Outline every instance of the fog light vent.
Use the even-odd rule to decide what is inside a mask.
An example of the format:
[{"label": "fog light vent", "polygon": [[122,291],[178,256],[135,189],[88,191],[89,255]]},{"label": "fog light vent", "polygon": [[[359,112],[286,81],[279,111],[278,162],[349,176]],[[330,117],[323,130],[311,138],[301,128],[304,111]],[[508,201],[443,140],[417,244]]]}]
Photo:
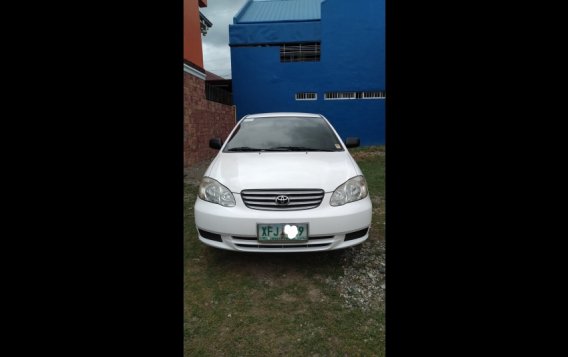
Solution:
[{"label": "fog light vent", "polygon": [[206,231],[199,229],[198,228],[199,234],[200,236],[204,238],[220,242],[222,242],[221,235]]},{"label": "fog light vent", "polygon": [[364,236],[367,234],[368,228],[366,228],[364,229],[346,234],[345,237],[344,241],[347,241],[363,237]]}]

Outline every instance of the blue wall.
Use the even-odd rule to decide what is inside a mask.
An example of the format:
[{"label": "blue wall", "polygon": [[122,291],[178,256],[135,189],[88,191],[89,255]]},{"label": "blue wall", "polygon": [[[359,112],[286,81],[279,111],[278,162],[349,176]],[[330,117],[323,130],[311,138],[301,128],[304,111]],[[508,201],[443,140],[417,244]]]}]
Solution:
[{"label": "blue wall", "polygon": [[[361,145],[385,144],[385,101],[380,99],[324,100],[324,91],[370,91],[385,90],[385,29],[384,0],[327,0],[322,3],[321,21],[254,24],[236,24],[230,26],[230,37],[233,87],[233,96],[239,119],[246,114],[277,111],[291,111],[320,113],[327,117],[342,137],[357,136],[361,138]],[[321,40],[321,62],[279,62],[279,46],[262,46],[240,47],[238,45],[267,44]],[[317,101],[295,101],[295,94],[299,92],[315,92],[319,95]]]},{"label": "blue wall", "polygon": [[320,21],[303,21],[300,22],[259,23],[242,25],[229,25],[230,39],[230,46],[261,44],[276,44],[285,42],[308,41],[321,41],[321,25]]}]

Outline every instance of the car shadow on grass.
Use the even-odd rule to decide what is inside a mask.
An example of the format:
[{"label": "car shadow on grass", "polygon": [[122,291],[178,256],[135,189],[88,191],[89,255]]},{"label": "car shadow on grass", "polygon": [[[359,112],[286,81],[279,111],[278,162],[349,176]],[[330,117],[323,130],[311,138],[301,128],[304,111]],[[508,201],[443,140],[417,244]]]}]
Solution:
[{"label": "car shadow on grass", "polygon": [[261,253],[235,252],[206,247],[203,253],[204,258],[204,262],[208,268],[242,274],[253,277],[260,277],[265,280],[270,279],[292,278],[299,279],[303,278],[312,279],[314,278],[322,281],[328,278],[337,278],[343,274],[343,263],[349,250],[358,249],[356,248],[347,248],[342,250],[318,252],[292,253]]}]

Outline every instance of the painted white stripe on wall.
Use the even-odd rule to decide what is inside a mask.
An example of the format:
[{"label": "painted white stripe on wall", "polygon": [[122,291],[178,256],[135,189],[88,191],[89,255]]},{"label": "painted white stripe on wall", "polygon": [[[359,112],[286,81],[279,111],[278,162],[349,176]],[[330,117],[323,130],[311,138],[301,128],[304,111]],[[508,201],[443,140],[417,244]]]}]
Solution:
[{"label": "painted white stripe on wall", "polygon": [[206,74],[201,72],[186,64],[184,64],[184,72],[191,74],[203,80],[207,79],[206,78]]}]

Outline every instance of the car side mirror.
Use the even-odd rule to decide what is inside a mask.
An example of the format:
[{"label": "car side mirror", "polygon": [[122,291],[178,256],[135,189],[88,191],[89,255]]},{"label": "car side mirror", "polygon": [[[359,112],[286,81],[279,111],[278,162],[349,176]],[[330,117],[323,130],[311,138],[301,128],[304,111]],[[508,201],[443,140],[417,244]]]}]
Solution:
[{"label": "car side mirror", "polygon": [[360,139],[357,137],[347,137],[345,143],[347,148],[354,148],[360,146]]},{"label": "car side mirror", "polygon": [[209,147],[213,149],[219,150],[222,146],[223,142],[222,142],[221,138],[213,138],[209,140]]}]

